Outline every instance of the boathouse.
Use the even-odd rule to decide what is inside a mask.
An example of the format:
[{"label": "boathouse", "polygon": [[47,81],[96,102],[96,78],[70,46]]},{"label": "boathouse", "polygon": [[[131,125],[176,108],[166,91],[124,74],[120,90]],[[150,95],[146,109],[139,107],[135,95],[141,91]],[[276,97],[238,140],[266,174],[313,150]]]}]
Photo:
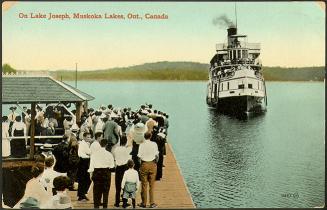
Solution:
[{"label": "boathouse", "polygon": [[[36,113],[36,106],[39,104],[48,104],[52,103],[65,105],[70,104],[75,104],[76,112],[76,123],[80,123],[82,110],[86,110],[88,101],[93,100],[94,97],[65,83],[56,80],[49,76],[21,75],[6,75],[2,74],[2,104],[21,106],[22,105],[30,105],[31,109],[31,119],[35,119]],[[29,152],[25,158],[2,158],[2,183],[3,201],[5,205],[12,207],[24,194],[26,182],[30,179],[29,174],[30,168],[34,162],[36,147],[41,145],[35,145],[35,138],[42,138],[42,136],[35,136],[35,120],[31,120],[30,131],[30,136],[26,137],[29,139],[29,145],[26,146]],[[54,136],[54,138],[62,138],[62,134],[61,136]]]}]

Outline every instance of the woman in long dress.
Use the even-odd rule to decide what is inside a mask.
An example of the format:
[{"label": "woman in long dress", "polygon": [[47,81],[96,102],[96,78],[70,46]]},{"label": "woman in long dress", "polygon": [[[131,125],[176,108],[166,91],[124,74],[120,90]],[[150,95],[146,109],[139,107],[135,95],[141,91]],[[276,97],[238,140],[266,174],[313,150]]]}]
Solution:
[{"label": "woman in long dress", "polygon": [[7,116],[3,116],[2,119],[2,157],[6,157],[10,156],[10,147],[9,130],[9,125],[8,118]]},{"label": "woman in long dress", "polygon": [[13,137],[19,137],[21,136],[23,138],[12,139],[10,142],[11,151],[11,155],[15,157],[25,157],[27,153],[26,152],[26,143],[27,139],[26,134],[26,126],[22,121],[21,116],[17,116],[16,119],[16,120],[13,124],[12,129],[12,133],[11,133]]}]

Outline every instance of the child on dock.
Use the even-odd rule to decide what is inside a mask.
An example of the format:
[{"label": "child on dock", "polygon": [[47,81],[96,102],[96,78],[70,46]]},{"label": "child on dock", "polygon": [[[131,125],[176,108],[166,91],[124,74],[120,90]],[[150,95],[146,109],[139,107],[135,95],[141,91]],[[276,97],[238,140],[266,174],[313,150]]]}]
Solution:
[{"label": "child on dock", "polygon": [[55,195],[56,193],[54,189],[53,181],[56,177],[61,176],[65,176],[68,174],[66,173],[61,173],[54,170],[53,167],[55,161],[54,156],[50,156],[46,158],[45,159],[45,169],[42,175],[41,174],[40,182],[44,187],[49,194],[51,195]]},{"label": "child on dock", "polygon": [[125,171],[121,185],[123,190],[123,208],[126,208],[127,206],[127,200],[130,198],[132,198],[132,203],[134,209],[135,207],[135,202],[136,192],[139,188],[140,183],[139,178],[138,172],[137,171],[133,169],[134,165],[134,161],[132,160],[128,160],[127,165],[129,169]]},{"label": "child on dock", "polygon": [[44,206],[44,208],[55,209],[72,209],[72,205],[70,196],[68,195],[67,191],[70,185],[70,179],[66,176],[59,176],[55,178],[54,177],[53,184],[57,194],[53,196],[51,200]]}]

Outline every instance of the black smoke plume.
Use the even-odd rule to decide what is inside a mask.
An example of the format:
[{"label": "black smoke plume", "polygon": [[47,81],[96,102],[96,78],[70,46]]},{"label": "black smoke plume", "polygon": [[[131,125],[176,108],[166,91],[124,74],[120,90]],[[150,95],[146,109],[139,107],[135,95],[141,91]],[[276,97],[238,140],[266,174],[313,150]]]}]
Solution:
[{"label": "black smoke plume", "polygon": [[212,23],[214,24],[212,25],[219,26],[221,28],[226,28],[235,27],[235,24],[225,15],[221,15],[221,16],[213,18]]}]

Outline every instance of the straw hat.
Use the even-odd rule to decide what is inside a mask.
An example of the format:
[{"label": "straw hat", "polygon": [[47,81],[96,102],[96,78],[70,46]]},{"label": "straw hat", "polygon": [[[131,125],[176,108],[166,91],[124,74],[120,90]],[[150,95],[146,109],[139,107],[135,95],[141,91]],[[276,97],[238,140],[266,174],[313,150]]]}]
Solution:
[{"label": "straw hat", "polygon": [[137,123],[134,127],[133,139],[136,144],[138,144],[143,143],[145,139],[144,138],[144,134],[146,133],[147,129],[147,127],[142,123]]}]

